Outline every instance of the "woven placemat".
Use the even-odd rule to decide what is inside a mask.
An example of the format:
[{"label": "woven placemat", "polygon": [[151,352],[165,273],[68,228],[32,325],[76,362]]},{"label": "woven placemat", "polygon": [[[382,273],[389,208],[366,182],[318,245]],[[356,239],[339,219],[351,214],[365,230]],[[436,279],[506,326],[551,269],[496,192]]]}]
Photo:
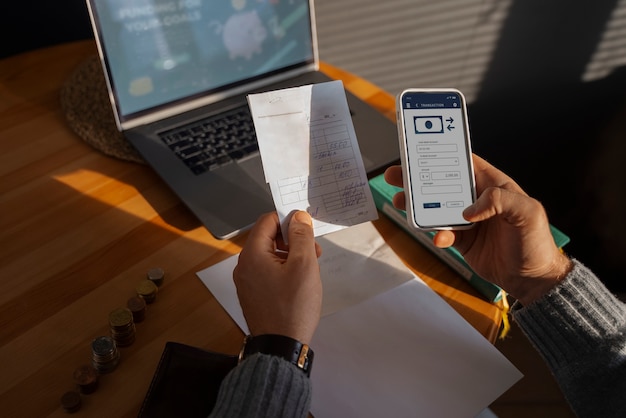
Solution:
[{"label": "woven placemat", "polygon": [[74,132],[87,143],[99,151],[109,156],[128,161],[146,164],[145,161],[136,150],[117,129],[102,68],[98,56],[92,56],[80,65],[63,84],[60,94],[61,106],[69,125]]}]

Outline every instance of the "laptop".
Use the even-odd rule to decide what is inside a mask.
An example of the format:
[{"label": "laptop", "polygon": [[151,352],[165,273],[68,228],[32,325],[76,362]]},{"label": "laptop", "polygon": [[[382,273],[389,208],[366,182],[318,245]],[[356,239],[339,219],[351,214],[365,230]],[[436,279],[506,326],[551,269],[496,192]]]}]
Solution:
[{"label": "laptop", "polygon": [[[246,98],[247,94],[328,81],[328,77],[319,71],[313,0],[87,0],[88,7],[118,129],[214,236],[220,239],[230,238],[251,226],[261,214],[275,209],[269,188],[265,181],[260,157]],[[347,97],[366,170],[372,173],[399,159],[396,125],[365,103],[347,92]]]}]

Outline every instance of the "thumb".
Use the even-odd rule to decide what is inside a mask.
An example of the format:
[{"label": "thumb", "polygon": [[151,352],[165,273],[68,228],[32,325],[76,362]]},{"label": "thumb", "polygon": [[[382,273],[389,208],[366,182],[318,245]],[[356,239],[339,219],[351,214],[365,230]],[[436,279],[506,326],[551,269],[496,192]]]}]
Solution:
[{"label": "thumb", "polygon": [[502,216],[509,224],[518,225],[524,222],[533,215],[540,205],[539,202],[525,195],[499,187],[490,187],[484,191],[474,204],[466,208],[463,215],[466,220],[473,222],[478,222],[486,220],[496,216]]},{"label": "thumb", "polygon": [[289,241],[289,257],[295,256],[304,257],[313,256],[311,257],[316,258],[316,251],[313,227],[313,222],[311,217],[306,211],[296,211],[293,215],[290,221],[288,229]]}]

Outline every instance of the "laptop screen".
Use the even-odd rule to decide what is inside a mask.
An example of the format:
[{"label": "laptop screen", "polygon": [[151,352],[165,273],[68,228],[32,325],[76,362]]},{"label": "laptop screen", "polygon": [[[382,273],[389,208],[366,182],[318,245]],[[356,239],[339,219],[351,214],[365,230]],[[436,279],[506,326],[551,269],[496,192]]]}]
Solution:
[{"label": "laptop screen", "polygon": [[119,116],[122,120],[173,104],[218,92],[289,69],[314,62],[314,49],[309,0],[91,0],[91,10],[96,26]]}]

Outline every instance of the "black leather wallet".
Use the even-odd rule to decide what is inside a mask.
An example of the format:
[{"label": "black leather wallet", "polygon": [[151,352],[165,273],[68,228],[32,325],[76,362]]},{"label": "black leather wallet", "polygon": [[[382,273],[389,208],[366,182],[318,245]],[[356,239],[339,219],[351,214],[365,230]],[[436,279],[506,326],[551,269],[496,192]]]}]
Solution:
[{"label": "black leather wallet", "polygon": [[216,353],[179,343],[167,342],[138,416],[139,418],[182,417],[207,417],[213,409],[221,383],[225,376],[237,365],[238,357],[233,355],[227,355]]}]

